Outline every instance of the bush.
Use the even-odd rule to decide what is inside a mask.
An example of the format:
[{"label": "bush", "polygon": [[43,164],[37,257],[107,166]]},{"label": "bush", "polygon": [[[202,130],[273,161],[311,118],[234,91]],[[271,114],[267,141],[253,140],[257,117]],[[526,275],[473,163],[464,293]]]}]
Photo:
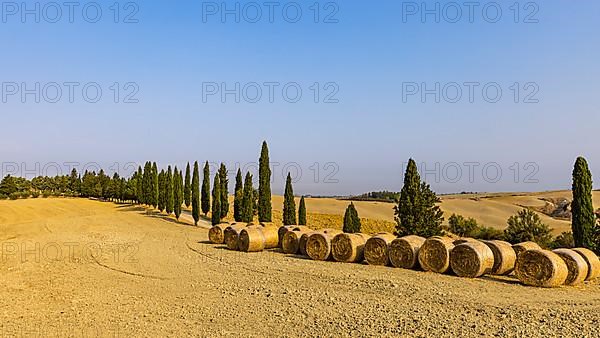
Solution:
[{"label": "bush", "polygon": [[558,236],[551,242],[550,246],[552,249],[563,248],[571,248],[575,247],[574,238],[572,232],[563,232]]},{"label": "bush", "polygon": [[0,193],[0,200],[3,200],[8,198],[8,195],[4,194],[5,193]]},{"label": "bush", "polygon": [[490,227],[478,227],[476,232],[473,236],[474,238],[482,240],[504,240],[504,232],[501,230]]},{"label": "bush", "polygon": [[464,237],[474,237],[479,232],[479,228],[476,220],[472,218],[465,219],[462,215],[452,214],[449,219],[449,230],[453,233],[459,236]]},{"label": "bush", "polygon": [[16,200],[20,198],[20,193],[14,192],[10,194],[9,197],[12,200]]},{"label": "bush", "polygon": [[25,191],[20,193],[20,198],[24,199],[28,199],[31,195],[32,194],[28,191]]},{"label": "bush", "polygon": [[512,216],[507,220],[508,226],[504,231],[505,240],[514,244],[527,241],[532,241],[537,243],[541,246],[546,248],[550,246],[552,238],[551,233],[551,229],[545,224],[541,220],[538,214],[528,209],[520,210],[517,215]]},{"label": "bush", "polygon": [[37,191],[33,191],[31,194],[31,197],[34,198],[38,198],[40,195],[41,194]]},{"label": "bush", "polygon": [[52,192],[51,191],[45,190],[44,192],[43,190],[42,196],[43,198],[47,198],[51,196],[52,194]]}]

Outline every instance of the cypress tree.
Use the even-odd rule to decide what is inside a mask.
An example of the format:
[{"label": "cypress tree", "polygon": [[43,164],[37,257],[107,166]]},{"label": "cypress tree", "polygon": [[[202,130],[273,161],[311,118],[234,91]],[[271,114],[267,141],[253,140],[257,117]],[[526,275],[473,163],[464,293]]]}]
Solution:
[{"label": "cypress tree", "polygon": [[194,165],[193,175],[191,187],[192,203],[192,215],[194,220],[194,224],[197,225],[200,218],[200,194],[199,177],[199,173],[198,162],[196,161]]},{"label": "cypress tree", "polygon": [[238,168],[235,185],[234,196],[234,220],[237,222],[242,222],[242,216],[243,194],[243,178],[241,173],[241,169]]},{"label": "cypress tree", "polygon": [[258,210],[259,222],[272,222],[271,190],[270,186],[271,172],[269,161],[269,155],[267,143],[265,140],[262,145],[261,153],[259,161],[259,183]]},{"label": "cypress tree", "polygon": [[361,230],[361,223],[356,208],[352,202],[347,208],[344,217],[343,232],[348,233],[359,233]]},{"label": "cypress tree", "polygon": [[142,167],[138,165],[138,168],[135,185],[136,198],[138,203],[139,204],[143,203],[143,174]]},{"label": "cypress tree", "polygon": [[283,216],[283,225],[296,225],[296,213],[294,196],[291,177],[290,173],[288,173],[286,181],[285,191],[284,195]]},{"label": "cypress tree", "polygon": [[221,218],[225,218],[227,215],[229,210],[228,191],[228,183],[227,170],[225,164],[221,163],[219,171],[219,178],[221,186],[220,188],[221,196],[220,198],[221,210],[220,214]]},{"label": "cypress tree", "polygon": [[152,199],[152,203],[155,208],[158,206],[159,192],[158,171],[156,162],[154,162],[152,166],[152,188],[153,186],[152,192],[153,190]]},{"label": "cypress tree", "polygon": [[173,212],[174,204],[174,199],[173,178],[171,166],[168,166],[168,168],[166,174],[166,211],[169,215]]},{"label": "cypress tree", "polygon": [[252,175],[248,171],[245,177],[245,179],[243,190],[242,208],[241,212],[242,222],[249,223],[253,221],[254,211],[253,207],[254,205],[254,191],[252,179]]},{"label": "cypress tree", "polygon": [[152,170],[152,166],[150,162],[146,162],[144,167],[143,178],[143,203],[148,206],[152,205],[153,195],[153,187]]},{"label": "cypress tree", "polygon": [[298,225],[307,225],[306,214],[306,208],[304,196],[302,196],[300,200],[298,214]]},{"label": "cypress tree", "polygon": [[441,224],[443,220],[443,213],[436,204],[441,201],[425,182],[421,182],[415,161],[410,158],[404,177],[404,184],[400,194],[398,205],[394,209],[395,213],[396,227],[396,235],[400,236],[405,235],[418,235],[424,237],[429,237],[443,234]]},{"label": "cypress tree", "polygon": [[204,167],[203,178],[201,197],[202,211],[206,216],[210,210],[210,170],[208,161],[207,160]]},{"label": "cypress tree", "polygon": [[174,170],[174,204],[173,209],[177,220],[179,220],[180,215],[181,215],[183,199],[183,183],[182,172],[175,167]]},{"label": "cypress tree", "polygon": [[211,220],[213,225],[219,224],[221,220],[221,199],[222,195],[221,190],[220,175],[217,171],[214,178],[212,194],[212,211]]},{"label": "cypress tree", "polygon": [[186,168],[184,190],[183,195],[184,193],[184,199],[186,207],[190,207],[191,203],[191,180],[190,165],[188,161]]},{"label": "cypress tree", "polygon": [[165,194],[166,196],[165,177],[165,173],[162,169],[158,176],[159,180],[159,199],[158,208],[160,212],[164,212],[166,205],[166,201]]},{"label": "cypress tree", "polygon": [[573,201],[571,205],[572,217],[572,229],[575,245],[577,247],[585,247],[590,249],[594,249],[594,237],[595,217],[592,200],[592,176],[586,160],[582,157],[578,157],[575,163],[573,173],[573,180],[572,187]]}]

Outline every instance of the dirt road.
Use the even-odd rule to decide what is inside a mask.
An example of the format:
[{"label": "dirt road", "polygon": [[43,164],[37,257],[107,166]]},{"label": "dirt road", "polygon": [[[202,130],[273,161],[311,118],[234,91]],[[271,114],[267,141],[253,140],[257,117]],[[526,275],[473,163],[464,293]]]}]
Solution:
[{"label": "dirt road", "polygon": [[74,199],[40,199],[23,201],[0,201],[0,239],[2,243],[2,258],[0,266],[0,325],[2,335],[19,334],[27,336],[120,336],[281,337],[313,336],[326,337],[409,336],[596,337],[600,326],[600,287],[598,283],[548,290],[522,286],[509,279],[466,279],[450,276],[373,266],[312,261],[275,252],[246,254],[225,250],[220,246],[207,243],[207,230],[145,211],[141,207]]}]

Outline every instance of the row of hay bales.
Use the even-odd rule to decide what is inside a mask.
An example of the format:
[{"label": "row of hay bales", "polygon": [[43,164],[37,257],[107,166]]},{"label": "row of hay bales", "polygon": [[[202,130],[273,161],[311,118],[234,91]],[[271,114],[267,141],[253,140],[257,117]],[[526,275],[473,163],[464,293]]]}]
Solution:
[{"label": "row of hay bales", "polygon": [[427,239],[417,236],[407,236],[399,238],[389,233],[379,233],[372,236],[360,233],[350,234],[334,229],[313,230],[306,226],[291,226],[277,227],[270,223],[256,224],[218,224],[209,231],[209,237],[212,243],[227,245],[228,249],[249,252],[255,252],[279,247],[285,254],[298,254],[307,256],[314,260],[333,260],[341,262],[358,263],[365,261],[370,265],[391,266],[398,268],[422,270],[440,273],[453,273],[461,277],[476,278],[487,274],[496,275],[505,275],[514,274],[523,284],[542,287],[554,287],[562,285],[575,285],[600,277],[600,259],[591,251],[585,248],[544,250],[532,241],[513,245],[507,242],[495,240],[481,241],[469,238],[456,240],[448,237],[435,236]]}]

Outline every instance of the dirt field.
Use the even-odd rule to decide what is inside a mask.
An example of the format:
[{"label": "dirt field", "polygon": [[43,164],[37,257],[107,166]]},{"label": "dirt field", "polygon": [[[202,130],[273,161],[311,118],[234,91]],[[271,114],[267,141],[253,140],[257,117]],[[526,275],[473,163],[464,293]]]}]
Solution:
[{"label": "dirt field", "polygon": [[570,287],[548,290],[522,286],[509,279],[461,279],[457,277],[366,265],[317,262],[273,252],[246,254],[228,251],[217,245],[206,244],[208,230],[149,213],[138,207],[78,199],[37,199],[33,200],[0,201],[0,239],[2,243],[2,260],[0,266],[0,323],[3,337],[13,334],[31,336],[198,336],[202,337],[391,336],[428,336],[573,337],[596,336],[600,320],[600,286],[597,282],[576,288]]}]

